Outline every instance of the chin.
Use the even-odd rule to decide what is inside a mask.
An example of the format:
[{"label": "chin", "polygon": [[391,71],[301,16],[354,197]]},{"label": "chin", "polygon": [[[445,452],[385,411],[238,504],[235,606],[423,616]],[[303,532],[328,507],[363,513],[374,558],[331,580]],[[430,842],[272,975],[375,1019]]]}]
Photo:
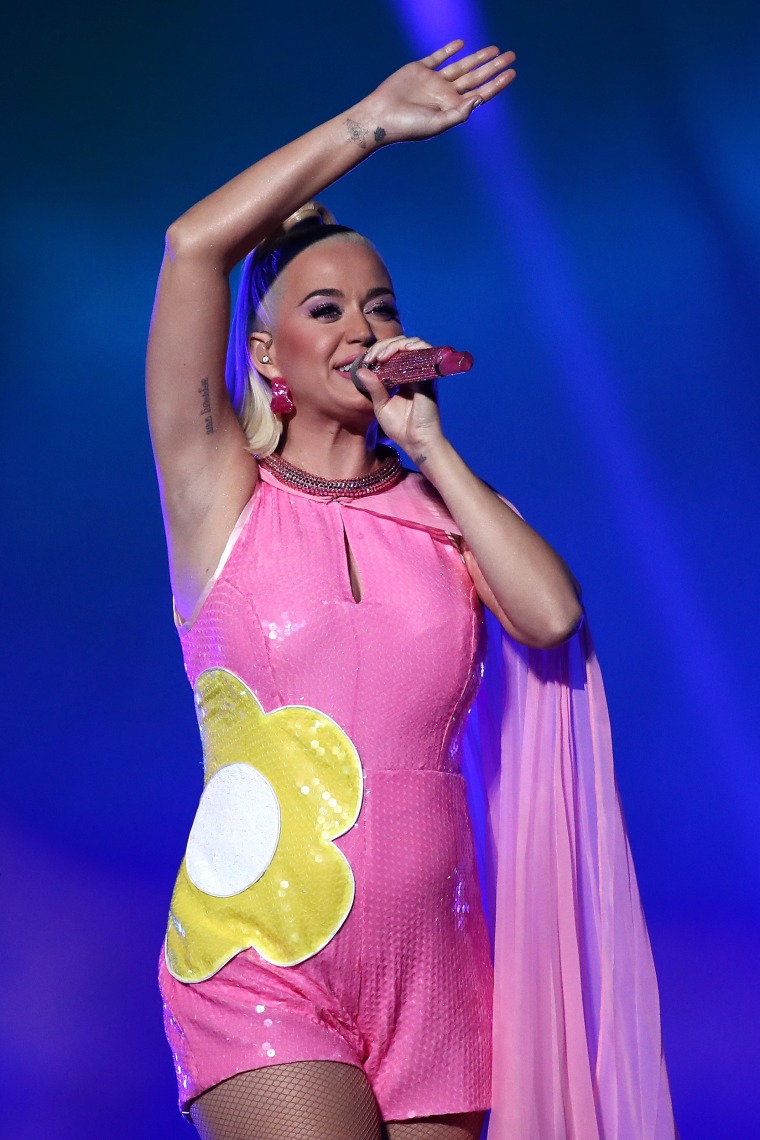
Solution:
[{"label": "chin", "polygon": [[336,395],[335,408],[351,413],[367,422],[375,419],[373,403],[357,389],[352,384],[350,390],[343,389]]}]

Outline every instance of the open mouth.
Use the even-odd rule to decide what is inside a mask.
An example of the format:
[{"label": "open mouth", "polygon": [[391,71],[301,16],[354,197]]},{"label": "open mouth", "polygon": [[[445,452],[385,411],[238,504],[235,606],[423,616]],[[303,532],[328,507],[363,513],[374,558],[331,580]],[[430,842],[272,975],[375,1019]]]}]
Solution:
[{"label": "open mouth", "polygon": [[335,367],[336,370],[345,375],[349,374],[352,367],[356,361],[363,358],[363,354],[360,355]]}]

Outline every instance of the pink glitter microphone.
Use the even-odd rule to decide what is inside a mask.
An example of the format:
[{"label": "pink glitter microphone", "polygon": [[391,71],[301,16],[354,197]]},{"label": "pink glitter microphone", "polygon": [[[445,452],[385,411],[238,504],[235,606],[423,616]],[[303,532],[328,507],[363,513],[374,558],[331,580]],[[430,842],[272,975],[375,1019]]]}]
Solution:
[{"label": "pink glitter microphone", "polygon": [[[373,362],[369,367],[389,390],[400,385],[435,379],[440,377],[469,371],[473,364],[473,356],[467,352],[458,352],[449,346],[400,351],[388,359]],[[357,376],[357,370],[363,366],[363,358],[359,357],[351,366],[350,374],[355,386],[366,396],[370,395]]]}]

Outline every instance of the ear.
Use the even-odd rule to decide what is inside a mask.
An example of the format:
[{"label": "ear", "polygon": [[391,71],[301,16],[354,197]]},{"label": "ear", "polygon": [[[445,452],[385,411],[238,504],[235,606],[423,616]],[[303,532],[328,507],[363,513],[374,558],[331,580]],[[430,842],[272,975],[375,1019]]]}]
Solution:
[{"label": "ear", "polygon": [[[270,333],[263,331],[257,331],[250,334],[248,341],[248,348],[249,354],[259,374],[268,380],[274,378],[277,374],[272,351],[272,338]],[[264,361],[265,355],[269,360]]]}]

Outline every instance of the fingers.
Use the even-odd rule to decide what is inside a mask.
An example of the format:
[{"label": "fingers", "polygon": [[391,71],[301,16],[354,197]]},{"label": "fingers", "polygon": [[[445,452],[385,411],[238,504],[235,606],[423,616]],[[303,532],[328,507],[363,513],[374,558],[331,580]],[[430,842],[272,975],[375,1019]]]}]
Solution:
[{"label": "fingers", "polygon": [[[511,66],[515,61],[515,55],[513,51],[501,52],[494,44],[442,66],[437,74],[447,81],[459,96],[474,96],[450,108],[446,114],[447,126],[452,126],[465,120],[476,107],[491,99],[510,84],[516,76],[516,70]],[[463,41],[459,40],[450,43],[422,61],[427,66],[433,66],[434,59],[442,62],[461,48]]]},{"label": "fingers", "polygon": [[[453,85],[460,94],[464,94],[482,86],[488,82],[510,70],[516,58],[514,52],[508,51],[467,72],[454,81]],[[482,95],[482,90],[477,93]]]},{"label": "fingers", "polygon": [[421,338],[399,335],[394,337],[379,341],[370,348],[365,355],[364,360],[366,366],[378,360],[386,360],[399,351],[409,351],[433,347]]},{"label": "fingers", "polygon": [[499,93],[507,88],[516,77],[516,70],[509,68],[489,81],[470,91],[465,91],[458,99],[457,104],[445,112],[446,129],[464,122],[476,108],[492,99]]},{"label": "fingers", "polygon": [[391,397],[388,391],[373,371],[365,367],[359,367],[356,372],[357,379],[364,387],[373,405],[375,412],[382,409],[389,401]]},{"label": "fingers", "polygon": [[477,88],[474,93],[478,97],[471,104],[468,109],[468,113],[475,107],[484,102],[487,102],[504,89],[516,78],[516,71],[510,68],[487,83]]},{"label": "fingers", "polygon": [[436,68],[448,58],[460,50],[464,45],[464,40],[458,39],[448,43],[438,50],[423,58],[420,62],[425,66],[429,68]]},{"label": "fingers", "polygon": [[492,45],[481,49],[449,64],[440,70],[439,74],[450,81],[458,79],[474,68],[492,59],[500,54],[498,46]]}]

